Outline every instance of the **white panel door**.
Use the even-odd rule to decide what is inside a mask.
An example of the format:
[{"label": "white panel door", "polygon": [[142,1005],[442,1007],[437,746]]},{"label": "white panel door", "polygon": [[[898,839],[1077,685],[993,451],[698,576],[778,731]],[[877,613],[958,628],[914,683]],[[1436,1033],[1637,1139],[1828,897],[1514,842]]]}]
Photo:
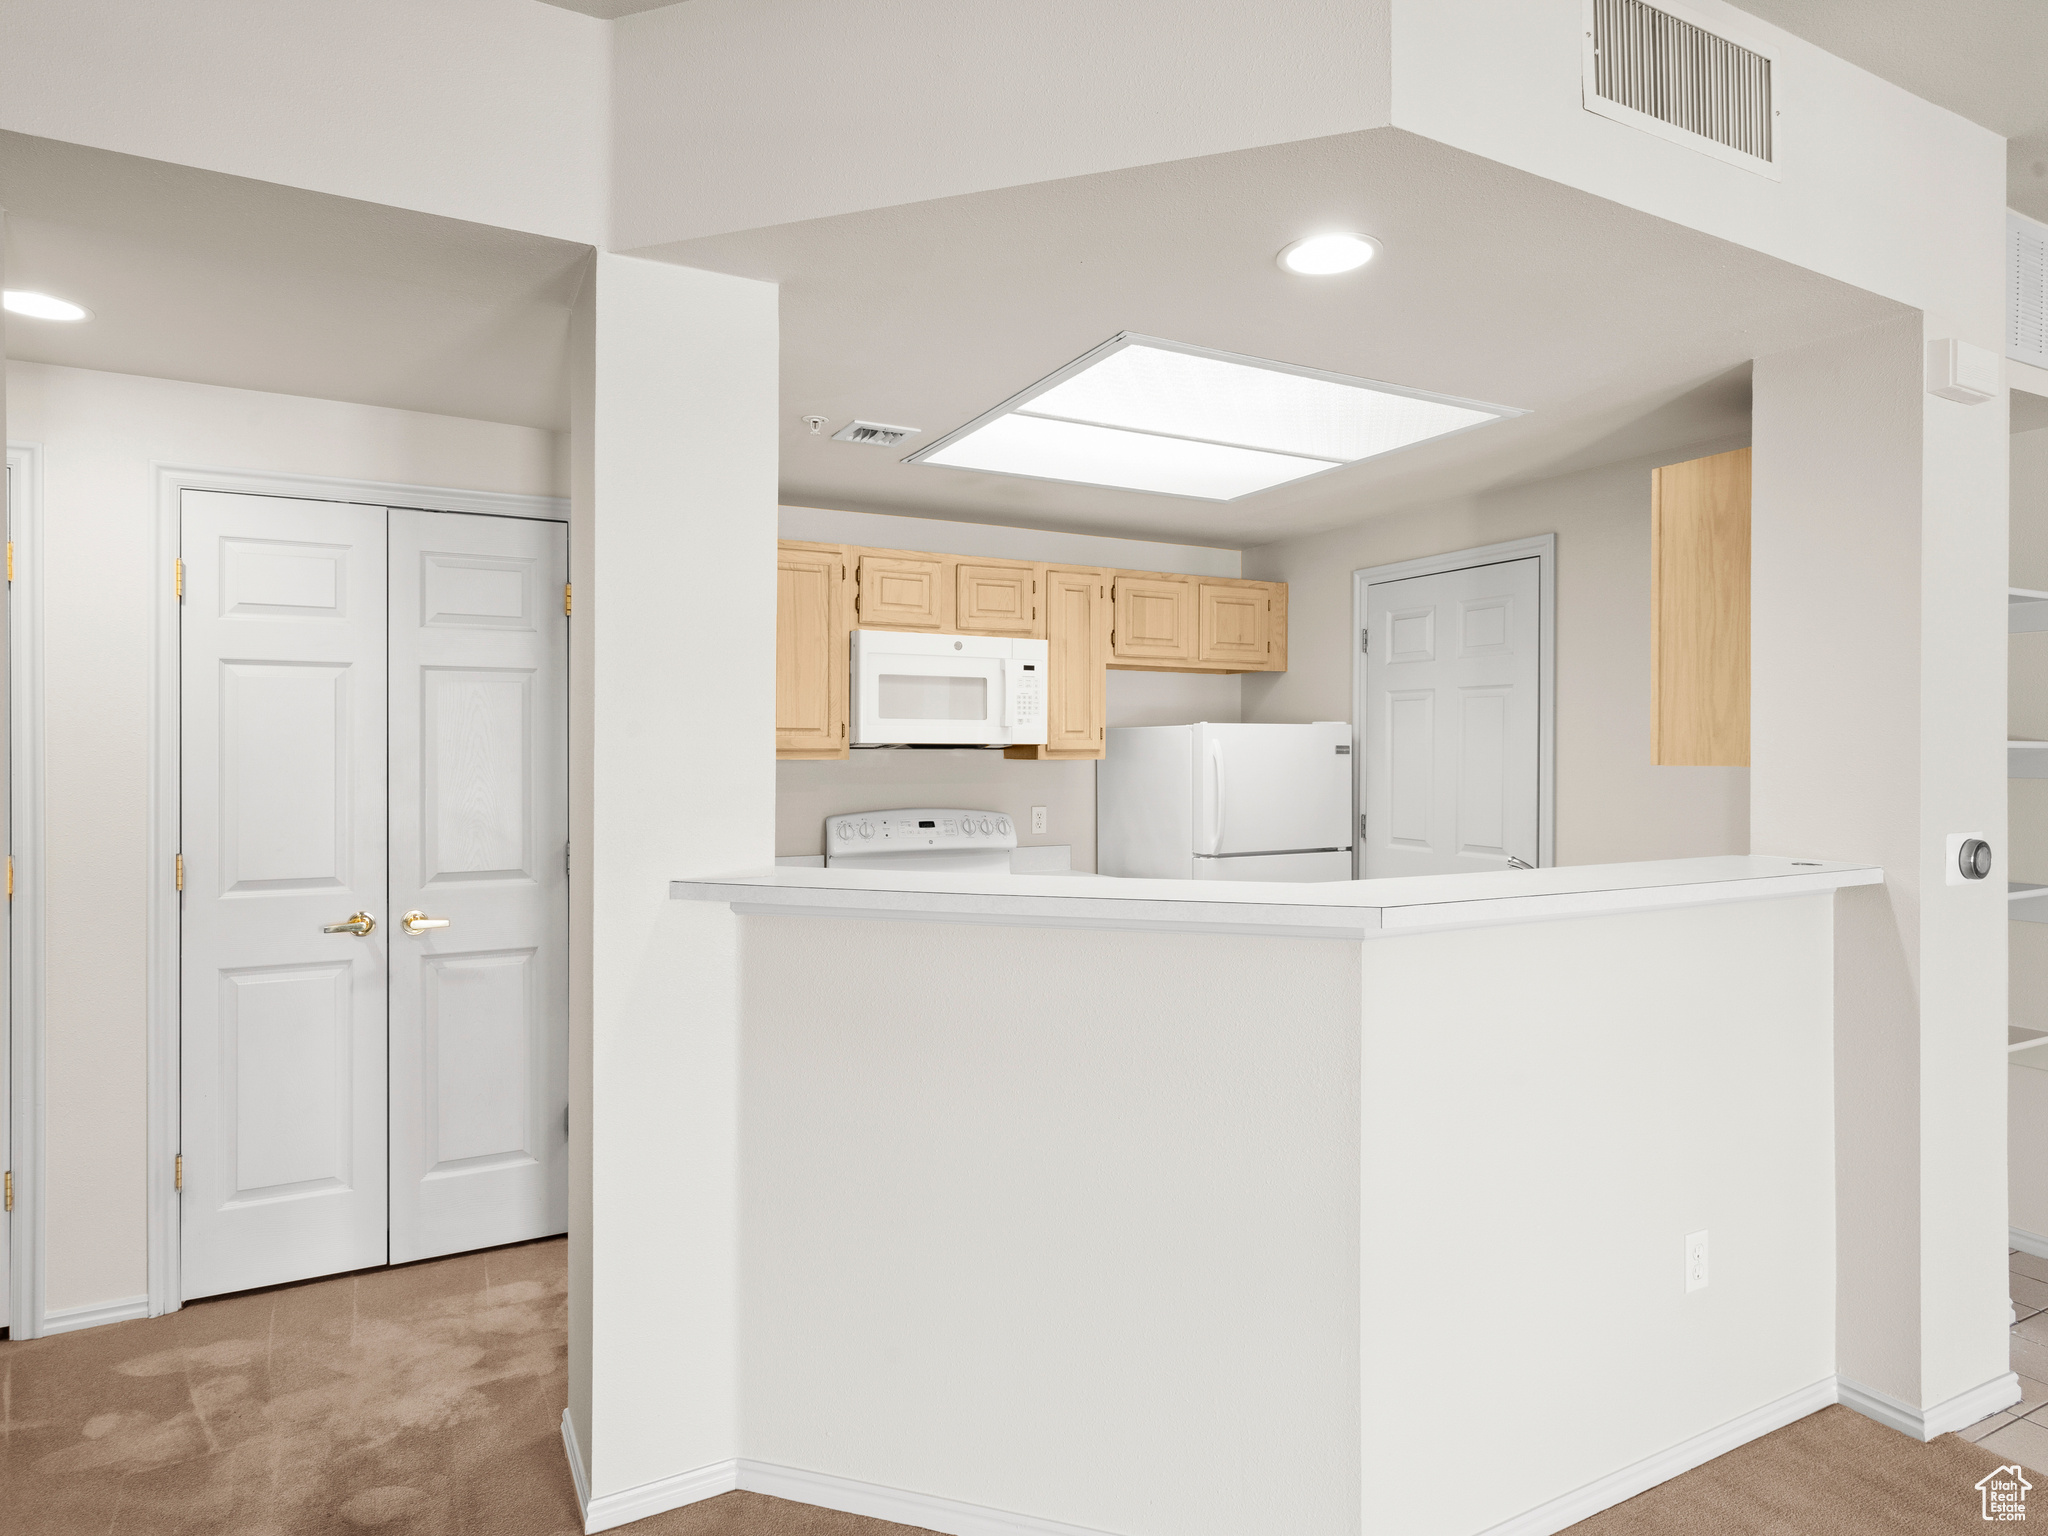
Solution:
[{"label": "white panel door", "polygon": [[[182,1294],[190,1299],[386,1262],[386,759],[385,510],[379,507],[188,491],[182,497],[182,1006],[181,1010]],[[378,919],[369,935],[322,931],[361,911]]]},{"label": "white panel door", "polygon": [[[390,524],[391,676],[391,1258],[396,1263],[566,1231],[567,976],[567,711],[566,528],[557,522],[393,509]],[[407,931],[409,911],[442,925]]]},{"label": "white panel door", "polygon": [[1365,878],[1502,869],[1513,858],[1533,867],[1539,860],[1539,561],[1533,557],[1371,585],[1367,597],[1360,802],[1365,816],[1361,873]]}]

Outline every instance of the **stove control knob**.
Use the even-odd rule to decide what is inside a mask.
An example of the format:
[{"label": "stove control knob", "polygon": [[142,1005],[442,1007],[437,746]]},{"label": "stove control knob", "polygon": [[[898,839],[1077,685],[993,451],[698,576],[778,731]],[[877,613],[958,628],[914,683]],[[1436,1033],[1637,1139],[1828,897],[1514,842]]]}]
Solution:
[{"label": "stove control knob", "polygon": [[997,827],[997,831],[1007,836],[1011,831],[1011,824],[1007,817],[998,818]]},{"label": "stove control knob", "polygon": [[860,825],[860,835],[864,838],[872,838],[874,834],[874,829],[872,824],[864,821]]},{"label": "stove control knob", "polygon": [[992,830],[992,822],[985,817],[980,819],[979,824],[979,830],[984,834],[989,834]]},{"label": "stove control knob", "polygon": [[837,836],[842,840],[851,838],[853,834],[853,825],[842,821],[837,828]]}]

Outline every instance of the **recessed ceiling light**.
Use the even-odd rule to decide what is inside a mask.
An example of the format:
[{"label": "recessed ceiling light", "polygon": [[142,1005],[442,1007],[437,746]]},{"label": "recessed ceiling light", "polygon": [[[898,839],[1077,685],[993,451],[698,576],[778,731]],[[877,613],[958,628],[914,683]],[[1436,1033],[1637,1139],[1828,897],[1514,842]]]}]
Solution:
[{"label": "recessed ceiling light", "polygon": [[1278,263],[1285,270],[1298,275],[1333,275],[1351,271],[1366,265],[1378,252],[1378,243],[1369,237],[1357,233],[1337,232],[1310,236],[1288,245],[1277,256]]},{"label": "recessed ceiling light", "polygon": [[998,407],[914,454],[904,461],[1212,500],[1231,500],[1420,442],[1525,413],[1514,408],[1433,395],[1382,383],[1127,334],[1116,337]]},{"label": "recessed ceiling light", "polygon": [[9,312],[33,318],[60,321],[80,321],[90,318],[90,311],[76,304],[41,292],[22,290],[4,290],[4,307]]}]

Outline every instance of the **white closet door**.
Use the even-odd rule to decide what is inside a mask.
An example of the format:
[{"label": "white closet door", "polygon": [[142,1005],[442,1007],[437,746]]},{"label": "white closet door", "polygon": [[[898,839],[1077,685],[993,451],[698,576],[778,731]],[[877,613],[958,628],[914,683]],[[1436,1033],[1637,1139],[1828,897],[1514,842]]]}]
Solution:
[{"label": "white closet door", "polygon": [[1365,878],[1495,870],[1510,867],[1510,858],[1537,865],[1540,780],[1539,560],[1532,557],[1371,585],[1368,589],[1361,802],[1366,819],[1361,873]]},{"label": "white closet door", "polygon": [[[182,842],[184,866],[182,1004],[182,1294],[190,1299],[386,1262],[386,709],[385,510],[379,507],[188,491],[182,497]],[[322,931],[362,910],[379,920],[369,936]]]},{"label": "white closet door", "polygon": [[[563,612],[568,537],[562,523],[393,509],[390,524],[391,674],[391,1258],[395,1263],[566,1231],[567,980],[567,621]],[[406,932],[402,916],[410,910],[446,925]]]}]

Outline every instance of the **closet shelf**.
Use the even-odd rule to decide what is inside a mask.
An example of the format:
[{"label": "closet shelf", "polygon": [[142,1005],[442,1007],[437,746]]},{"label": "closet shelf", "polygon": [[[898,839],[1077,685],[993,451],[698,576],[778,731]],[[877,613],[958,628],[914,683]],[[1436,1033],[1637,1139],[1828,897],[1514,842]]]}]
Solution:
[{"label": "closet shelf", "polygon": [[2017,588],[2008,588],[2008,626],[2011,633],[2030,632],[2048,630],[2048,591]]},{"label": "closet shelf", "polygon": [[2019,1026],[2008,1025],[2008,1051],[2010,1055],[2048,1041],[2048,1031],[2041,1031]]},{"label": "closet shelf", "polygon": [[2034,899],[2048,897],[2048,884],[2008,882],[2009,916],[2012,920],[2048,923],[2048,900]]},{"label": "closet shelf", "polygon": [[2048,778],[2048,740],[2020,740],[2008,739],[2008,778]]}]

